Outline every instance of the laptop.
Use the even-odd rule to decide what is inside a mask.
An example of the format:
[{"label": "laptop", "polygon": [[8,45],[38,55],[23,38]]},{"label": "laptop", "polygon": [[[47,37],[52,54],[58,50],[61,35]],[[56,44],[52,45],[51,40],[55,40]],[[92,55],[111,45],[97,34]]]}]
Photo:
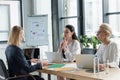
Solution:
[{"label": "laptop", "polygon": [[25,54],[24,54],[27,60],[29,60],[33,58],[35,58],[39,59],[40,55],[40,51],[39,48],[27,48],[23,49],[23,50]]},{"label": "laptop", "polygon": [[87,69],[93,69],[94,64],[93,66],[94,62],[93,64],[94,55],[90,54],[78,54],[80,55],[76,55],[75,59],[76,57],[76,62],[77,68],[81,68],[80,69],[82,68]]},{"label": "laptop", "polygon": [[63,59],[59,52],[45,52],[47,57],[48,63],[62,63],[63,61]]}]

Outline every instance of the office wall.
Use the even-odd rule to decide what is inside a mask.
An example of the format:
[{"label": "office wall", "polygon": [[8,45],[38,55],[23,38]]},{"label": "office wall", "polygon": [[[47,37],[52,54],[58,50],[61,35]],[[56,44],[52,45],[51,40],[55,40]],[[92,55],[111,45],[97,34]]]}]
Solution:
[{"label": "office wall", "polygon": [[[32,6],[33,0],[22,0],[22,6],[23,4],[22,8],[23,12],[22,10],[23,14],[23,27],[28,27],[26,26],[27,24],[27,17],[28,15],[32,15],[33,13],[33,7]],[[0,42],[0,58],[4,60],[5,64],[6,62],[5,51],[6,45],[7,47],[7,42],[4,43]],[[25,47],[25,43],[24,44],[23,42],[22,47]],[[18,25],[19,25],[19,24],[18,23]]]},{"label": "office wall", "polygon": [[7,68],[6,56],[5,55],[6,44],[0,44],[0,59],[4,59],[3,60]]},{"label": "office wall", "polygon": [[[48,34],[49,32],[48,37],[49,40],[47,41],[49,41],[47,46],[37,46],[40,48],[41,58],[46,58],[44,53],[46,52],[44,51],[52,51],[53,50],[52,43],[52,29],[51,14],[51,0],[43,0],[45,1],[39,0],[22,0],[22,9],[23,17],[22,15],[23,19],[23,28],[28,27],[27,24],[27,17],[33,15],[42,15],[47,14],[48,16]],[[5,61],[6,59],[4,55],[5,54],[4,51],[7,45],[7,43],[3,43],[1,44],[0,42],[0,49],[1,47],[0,52],[2,55],[1,54],[0,59],[2,57]],[[26,44],[24,41],[23,44],[20,46],[23,48],[27,48],[31,46],[26,46]],[[36,3],[34,2],[37,1]],[[45,7],[42,6],[47,6]]]}]

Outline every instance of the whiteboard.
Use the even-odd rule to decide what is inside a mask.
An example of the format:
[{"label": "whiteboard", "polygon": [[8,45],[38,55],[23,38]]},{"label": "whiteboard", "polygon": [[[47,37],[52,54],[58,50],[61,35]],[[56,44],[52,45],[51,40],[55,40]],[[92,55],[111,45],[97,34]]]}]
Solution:
[{"label": "whiteboard", "polygon": [[27,20],[28,20],[27,23],[27,25],[24,30],[26,31],[24,31],[25,33],[25,37],[26,45],[29,46],[39,46],[48,45],[48,16],[46,15],[37,15],[35,16],[29,16]]}]

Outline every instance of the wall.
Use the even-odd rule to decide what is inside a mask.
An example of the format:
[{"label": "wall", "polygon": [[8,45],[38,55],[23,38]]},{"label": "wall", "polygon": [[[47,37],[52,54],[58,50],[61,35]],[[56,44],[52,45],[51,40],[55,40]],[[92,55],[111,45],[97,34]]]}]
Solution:
[{"label": "wall", "polygon": [[5,50],[7,45],[5,44],[0,44],[0,60],[1,58],[4,62],[7,68],[7,63],[5,54]]}]

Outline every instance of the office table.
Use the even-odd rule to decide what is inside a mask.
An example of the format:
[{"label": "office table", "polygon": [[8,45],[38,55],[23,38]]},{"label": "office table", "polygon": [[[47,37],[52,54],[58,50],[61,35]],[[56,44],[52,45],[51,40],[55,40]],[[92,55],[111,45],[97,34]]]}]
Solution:
[{"label": "office table", "polygon": [[[41,70],[37,70],[43,73],[45,73],[49,75],[49,80],[50,80],[50,75],[53,75],[65,77],[78,80],[120,80],[120,69],[118,68],[111,68],[109,69],[109,73],[108,74],[104,71],[98,72],[100,73],[95,73],[95,74],[91,72],[88,71],[88,69],[78,69],[76,68],[74,63],[68,63],[67,66],[60,68],[49,68],[45,67]],[[73,64],[72,66],[70,65]]]}]

